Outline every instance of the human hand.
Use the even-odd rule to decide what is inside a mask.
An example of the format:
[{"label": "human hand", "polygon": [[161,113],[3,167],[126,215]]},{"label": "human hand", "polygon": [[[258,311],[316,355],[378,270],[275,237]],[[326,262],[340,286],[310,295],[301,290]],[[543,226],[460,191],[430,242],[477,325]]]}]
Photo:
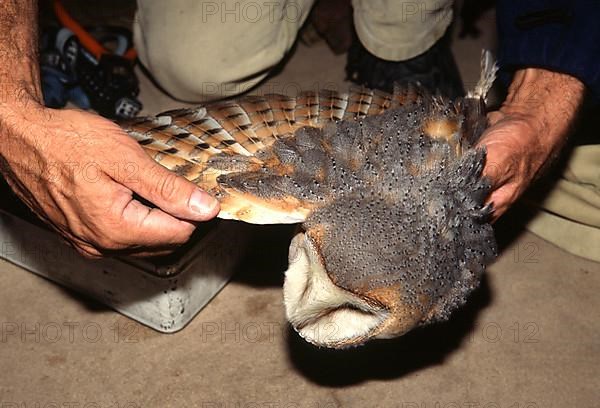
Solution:
[{"label": "human hand", "polygon": [[[81,253],[89,257],[97,257],[107,253],[122,252],[138,255],[157,255],[170,252],[174,247],[187,241],[195,228],[195,222],[211,219],[219,213],[219,206],[216,200],[193,184],[162,167],[149,158],[135,141],[128,136],[115,124],[97,115],[76,110],[50,110],[33,101],[20,107],[0,105],[0,170],[18,196],[39,216],[55,229]],[[134,192],[159,208],[150,208],[135,199]]]},{"label": "human hand", "polygon": [[527,68],[516,72],[505,101],[499,110],[488,114],[490,125],[477,144],[487,149],[487,156],[484,174],[492,181],[492,191],[485,204],[493,203],[494,212],[492,216],[493,221],[497,220],[523,193],[528,187],[554,160],[564,145],[584,96],[584,85],[577,79],[568,75],[535,68]]}]

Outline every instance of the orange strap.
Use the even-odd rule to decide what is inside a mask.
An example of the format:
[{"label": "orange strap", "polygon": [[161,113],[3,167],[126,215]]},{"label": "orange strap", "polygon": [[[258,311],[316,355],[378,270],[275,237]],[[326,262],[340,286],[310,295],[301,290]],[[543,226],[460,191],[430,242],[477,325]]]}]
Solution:
[{"label": "orange strap", "polygon": [[[62,4],[60,0],[54,0],[53,4],[55,13],[58,19],[62,25],[70,30],[75,34],[82,45],[84,47],[98,60],[99,60],[102,54],[109,53],[109,51],[101,44],[75,20],[69,14]],[[130,48],[124,55],[125,59],[133,60],[138,56],[134,48]]]}]

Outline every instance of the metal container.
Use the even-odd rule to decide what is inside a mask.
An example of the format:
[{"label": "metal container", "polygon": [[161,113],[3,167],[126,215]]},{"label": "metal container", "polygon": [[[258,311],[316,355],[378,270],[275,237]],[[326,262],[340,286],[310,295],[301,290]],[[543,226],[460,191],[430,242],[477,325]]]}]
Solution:
[{"label": "metal container", "polygon": [[220,290],[229,280],[245,253],[253,233],[253,226],[241,222],[218,220],[201,225],[188,244],[169,257],[141,259],[124,257],[93,260],[86,259],[65,243],[59,236],[37,220],[12,194],[5,186],[0,186],[1,201],[0,210],[0,257],[52,281],[88,295],[123,314],[160,332],[169,333],[182,329]]}]

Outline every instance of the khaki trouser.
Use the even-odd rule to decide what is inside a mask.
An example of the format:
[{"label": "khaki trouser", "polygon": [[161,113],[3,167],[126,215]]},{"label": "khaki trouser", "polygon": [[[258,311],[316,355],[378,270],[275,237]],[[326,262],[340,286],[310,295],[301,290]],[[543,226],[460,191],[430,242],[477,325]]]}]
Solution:
[{"label": "khaki trouser", "polygon": [[560,178],[554,182],[541,201],[531,194],[527,195],[524,201],[536,210],[535,214],[526,227],[531,231],[557,246],[566,250],[576,255],[600,262],[600,145],[585,145],[575,147]]},{"label": "khaki trouser", "polygon": [[[197,102],[240,94],[264,79],[271,69],[279,63],[292,46],[299,30],[308,15],[314,0],[224,0],[211,1],[191,0],[138,0],[138,10],[134,25],[135,44],[141,60],[162,87],[173,96],[184,101]],[[362,44],[371,52],[380,58],[397,61],[408,59],[423,53],[443,35],[452,20],[452,0],[353,0],[355,28]]]}]

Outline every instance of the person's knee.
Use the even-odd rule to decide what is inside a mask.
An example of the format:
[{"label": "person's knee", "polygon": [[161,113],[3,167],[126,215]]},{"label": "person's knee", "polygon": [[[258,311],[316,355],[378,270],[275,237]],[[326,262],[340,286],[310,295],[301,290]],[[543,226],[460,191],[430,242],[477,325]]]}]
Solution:
[{"label": "person's knee", "polygon": [[382,59],[393,61],[407,60],[423,53],[444,35],[453,18],[453,0],[423,0],[408,2],[400,2],[393,0],[353,0],[354,12],[354,21],[357,34],[362,44],[373,54]]},{"label": "person's knee", "polygon": [[270,70],[280,62],[295,40],[298,31],[312,4],[312,0],[298,0],[301,6],[293,16],[288,10],[288,2],[278,3],[279,10],[269,2],[263,3],[238,1],[207,4],[224,8],[220,10],[205,10],[204,3],[193,0],[177,0],[174,4],[152,0],[138,0],[138,15],[134,27],[134,36],[140,59],[161,86],[174,97],[188,101],[199,101],[222,98],[243,93],[266,77]]},{"label": "person's knee", "polygon": [[196,52],[188,51],[187,52],[161,53],[150,56],[147,61],[142,61],[147,67],[161,87],[175,98],[186,101],[196,102],[219,99],[240,94],[251,88],[266,76],[269,71],[269,67],[264,67],[256,64],[253,60],[253,56],[239,51],[234,58],[219,58],[201,51]]},{"label": "person's knee", "polygon": [[268,73],[270,63],[275,63],[283,57],[284,50],[278,53],[276,49],[269,50],[269,54],[273,55],[272,62],[266,59],[257,60],[255,56],[244,48],[235,47],[227,41],[207,41],[200,40],[192,33],[181,32],[168,34],[164,37],[189,37],[190,40],[183,42],[173,39],[169,44],[163,44],[164,38],[158,38],[152,33],[142,33],[140,28],[136,26],[135,37],[141,63],[148,69],[160,87],[175,98],[186,101],[195,102],[217,99],[242,93],[260,81]]}]

